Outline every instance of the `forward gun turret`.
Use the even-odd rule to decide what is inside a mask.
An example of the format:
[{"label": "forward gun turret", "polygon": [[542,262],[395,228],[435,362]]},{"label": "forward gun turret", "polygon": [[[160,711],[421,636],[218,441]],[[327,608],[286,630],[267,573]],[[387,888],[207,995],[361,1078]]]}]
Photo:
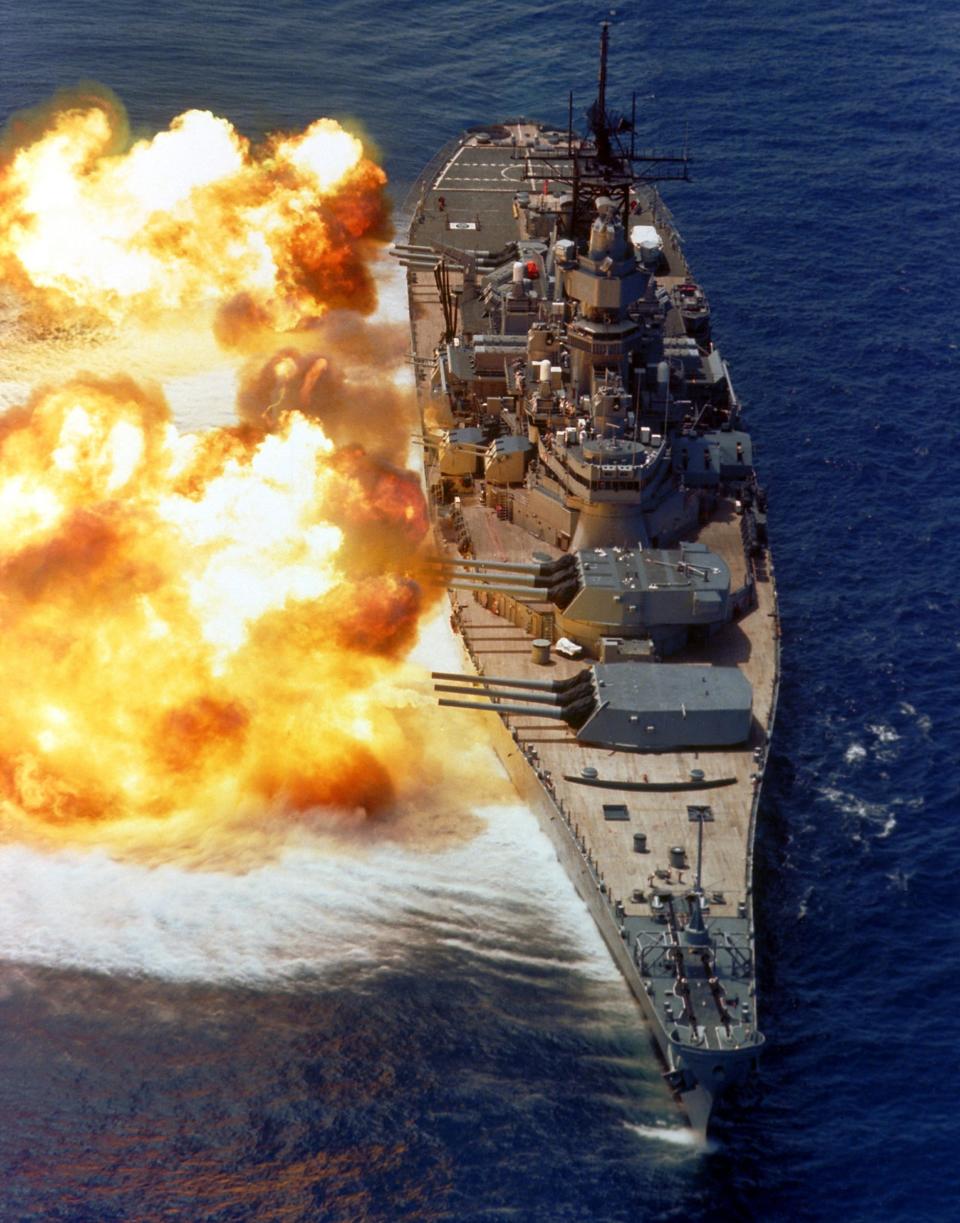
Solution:
[{"label": "forward gun turret", "polygon": [[615,663],[585,668],[566,680],[538,681],[434,672],[432,678],[448,682],[434,685],[437,692],[471,700],[440,697],[439,704],[509,715],[526,715],[567,722],[581,743],[640,752],[656,752],[732,745],[746,741],[751,731],[752,691],[749,683],[736,667],[664,664],[650,666],[634,663]]},{"label": "forward gun turret", "polygon": [[477,559],[444,562],[443,577],[451,589],[502,594],[520,602],[552,604],[557,631],[599,658],[603,639],[646,640],[661,657],[678,651],[686,645],[692,630],[720,628],[731,617],[730,571],[723,559],[698,543],[682,543],[678,549],[588,549],[547,561],[524,563]]}]

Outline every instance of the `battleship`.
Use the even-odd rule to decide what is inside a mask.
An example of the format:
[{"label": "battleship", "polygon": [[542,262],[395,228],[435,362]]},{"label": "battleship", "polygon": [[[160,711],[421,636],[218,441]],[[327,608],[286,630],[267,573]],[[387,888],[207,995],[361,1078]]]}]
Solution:
[{"label": "battleship", "polygon": [[522,797],[534,811],[644,1014],[664,1066],[664,1081],[695,1130],[705,1134],[718,1099],[741,1097],[755,1075],[765,1038],[758,1027],[752,854],[759,799],[775,712],[779,671],[779,619],[767,534],[767,503],[731,374],[712,337],[710,307],[684,256],[680,234],[656,184],[689,178],[689,156],[637,150],[635,93],[630,115],[616,115],[606,105],[609,27],[601,27],[598,88],[580,135],[570,94],[566,128],[519,118],[471,128],[440,150],[421,175],[411,195],[409,232],[393,249],[406,270],[425,482],[438,548],[431,575],[449,590],[452,627],[463,647],[463,670],[433,674],[439,704],[487,712],[497,752]]}]

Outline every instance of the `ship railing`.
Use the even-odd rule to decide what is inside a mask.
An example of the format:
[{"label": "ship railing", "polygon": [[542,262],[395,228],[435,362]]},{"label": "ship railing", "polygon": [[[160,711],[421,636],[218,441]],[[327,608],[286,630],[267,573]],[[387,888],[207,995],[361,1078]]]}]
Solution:
[{"label": "ship railing", "polygon": [[[676,950],[672,943],[664,943],[660,935],[640,932],[636,945],[638,967],[642,975],[660,975],[672,977],[676,975]],[[724,979],[742,979],[752,975],[752,959],[748,950],[729,939],[723,931],[723,941],[715,940],[711,948],[715,966],[714,973]]]},{"label": "ship railing", "polygon": [[721,931],[723,942],[716,942],[714,946],[715,957],[722,950],[730,959],[732,976],[751,976],[753,971],[753,961],[749,933],[746,932],[739,936],[733,935],[727,931]]},{"label": "ship railing", "polygon": [[676,238],[675,249],[683,240],[672,213],[657,190],[648,184],[647,189],[649,193],[646,206],[652,214],[655,226],[659,229],[666,229]]},{"label": "ship railing", "polygon": [[[501,717],[509,728],[512,738],[526,758],[541,784],[542,791],[566,829],[603,901],[624,935],[623,919],[625,914],[624,906],[612,894],[597,860],[590,850],[577,824],[573,821],[562,800],[557,796],[551,775],[540,762],[535,747],[523,743],[517,728],[509,726],[508,715],[504,713]],[[463,646],[478,676],[484,676],[483,663],[476,653],[466,635],[462,633],[461,638]],[[452,600],[454,620],[460,616],[460,601],[454,593]]]},{"label": "ship railing", "polygon": [[[551,473],[554,479],[572,494],[594,500],[610,501],[614,503],[624,502],[651,487],[660,476],[659,463],[660,453],[642,467],[631,467],[632,478],[619,479],[598,464],[584,464],[590,476],[585,475],[555,451],[548,451],[541,446],[538,456],[539,460]],[[574,480],[579,487],[575,489],[570,487],[569,480]]]},{"label": "ship railing", "polygon": [[398,228],[407,228],[421,205],[426,193],[434,182],[441,167],[446,164],[461,144],[466,133],[462,133],[447,141],[428,163],[406,193],[398,211]]},{"label": "ship railing", "polygon": [[[578,826],[572,819],[563,802],[556,794],[551,775],[542,765],[534,747],[523,743],[517,729],[509,726],[508,715],[502,714],[512,736],[541,783],[542,791],[565,826],[598,892],[625,937],[623,905],[613,895],[606,883],[605,877]],[[741,945],[735,936],[722,930],[711,948],[717,975],[731,980],[752,978],[752,970],[749,936],[744,936],[745,944]],[[637,936],[634,948],[634,958],[642,975],[664,975],[673,978],[677,973],[675,945],[662,941],[662,936],[641,931]],[[464,634],[462,642],[478,676],[483,676],[484,669],[482,662]],[[454,595],[454,616],[459,615],[459,601]]]}]

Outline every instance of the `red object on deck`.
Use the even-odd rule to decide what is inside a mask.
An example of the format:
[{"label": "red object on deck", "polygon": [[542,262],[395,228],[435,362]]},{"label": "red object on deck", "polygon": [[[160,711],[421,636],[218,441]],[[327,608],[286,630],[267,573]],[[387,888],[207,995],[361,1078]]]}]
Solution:
[{"label": "red object on deck", "polygon": [[525,267],[525,273],[528,278],[535,279],[539,277],[539,267],[535,260],[527,260]]}]

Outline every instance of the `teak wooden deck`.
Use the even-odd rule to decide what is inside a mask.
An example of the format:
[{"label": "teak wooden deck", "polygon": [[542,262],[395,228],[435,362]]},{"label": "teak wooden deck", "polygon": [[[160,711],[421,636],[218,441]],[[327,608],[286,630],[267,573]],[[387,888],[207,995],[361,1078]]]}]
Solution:
[{"label": "teak wooden deck", "polygon": [[[639,754],[581,745],[566,724],[532,715],[504,715],[517,743],[584,838],[612,899],[622,901],[626,912],[648,912],[645,902],[631,900],[635,892],[646,894],[656,871],[669,871],[669,880],[683,886],[693,882],[696,864],[698,825],[689,819],[688,806],[710,806],[713,819],[704,825],[703,883],[713,914],[736,914],[738,902],[746,900],[748,848],[758,769],[754,749],[764,749],[775,696],[777,668],[777,624],[773,582],[757,581],[757,605],[739,619],[725,626],[704,648],[672,660],[739,665],[753,687],[753,727],[750,740],[742,748]],[[567,660],[553,653],[548,666],[532,662],[531,635],[462,592],[456,599],[460,632],[479,672],[489,676],[544,680],[571,676],[590,662]],[[496,560],[528,560],[533,547],[555,552],[481,506],[462,507],[476,555]],[[742,584],[746,565],[738,522],[731,503],[722,503],[718,515],[701,529],[698,537],[729,563],[733,588]],[[616,790],[564,780],[588,767],[595,768],[599,779],[668,785],[690,781],[692,770],[702,770],[706,781],[733,778],[736,783],[703,790]],[[682,873],[670,866],[670,850],[684,847],[689,867]],[[605,819],[604,804],[625,804],[628,820]],[[633,833],[646,833],[647,853],[634,852]]]}]

